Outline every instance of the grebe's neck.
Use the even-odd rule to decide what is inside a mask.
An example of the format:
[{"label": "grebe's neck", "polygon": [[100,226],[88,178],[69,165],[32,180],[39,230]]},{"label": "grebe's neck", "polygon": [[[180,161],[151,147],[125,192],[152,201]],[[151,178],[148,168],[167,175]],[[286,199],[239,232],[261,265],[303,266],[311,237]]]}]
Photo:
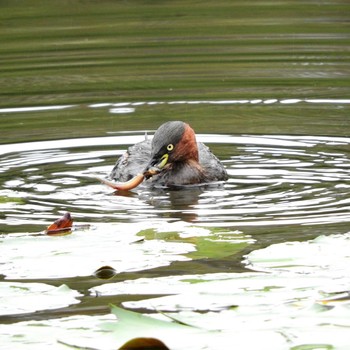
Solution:
[{"label": "grebe's neck", "polygon": [[196,160],[190,158],[190,160],[174,162],[167,168],[164,175],[166,180],[167,186],[176,185],[182,185],[195,184],[200,183],[204,181],[206,177],[202,167]]},{"label": "grebe's neck", "polygon": [[174,152],[174,161],[177,162],[177,161],[182,162],[194,161],[198,163],[199,157],[197,143],[195,134],[192,128],[187,124],[185,124],[185,130],[182,137],[180,141],[176,146]]}]

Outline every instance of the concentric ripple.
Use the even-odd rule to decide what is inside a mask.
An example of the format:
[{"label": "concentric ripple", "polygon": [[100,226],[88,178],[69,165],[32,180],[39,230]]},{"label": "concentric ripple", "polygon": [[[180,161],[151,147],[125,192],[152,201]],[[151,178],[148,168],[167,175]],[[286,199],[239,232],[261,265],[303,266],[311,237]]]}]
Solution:
[{"label": "concentric ripple", "polygon": [[3,155],[0,162],[1,182],[1,216],[0,223],[4,225],[6,232],[17,232],[20,225],[38,226],[46,224],[63,211],[71,211],[76,218],[86,222],[130,222],[183,220],[206,226],[225,227],[297,225],[349,223],[350,219],[349,205],[350,175],[349,138],[304,136],[224,135],[198,135],[198,139],[209,145],[217,156],[224,162],[229,174],[229,180],[225,184],[187,189],[183,191],[151,190],[142,186],[126,195],[115,194],[95,180],[95,176],[107,176],[118,156],[130,145],[143,139],[143,134],[124,134],[120,136],[27,143],[0,146],[0,151]]}]

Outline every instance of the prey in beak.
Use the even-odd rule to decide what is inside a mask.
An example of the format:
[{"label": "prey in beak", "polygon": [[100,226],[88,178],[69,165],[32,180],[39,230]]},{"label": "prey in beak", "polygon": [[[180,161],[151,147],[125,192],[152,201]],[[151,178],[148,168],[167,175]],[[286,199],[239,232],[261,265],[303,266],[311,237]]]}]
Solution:
[{"label": "prey in beak", "polygon": [[145,180],[143,179],[148,179],[155,175],[160,174],[161,170],[160,166],[148,166],[143,172],[138,174],[128,181],[124,182],[116,182],[103,178],[96,178],[104,184],[116,190],[121,191],[127,191],[137,187],[138,186]]},{"label": "prey in beak", "polygon": [[149,163],[143,172],[144,178],[148,179],[153,176],[158,174],[163,170],[171,164],[168,163],[169,159],[169,155],[170,154],[166,153],[160,156],[158,155],[153,156]]}]

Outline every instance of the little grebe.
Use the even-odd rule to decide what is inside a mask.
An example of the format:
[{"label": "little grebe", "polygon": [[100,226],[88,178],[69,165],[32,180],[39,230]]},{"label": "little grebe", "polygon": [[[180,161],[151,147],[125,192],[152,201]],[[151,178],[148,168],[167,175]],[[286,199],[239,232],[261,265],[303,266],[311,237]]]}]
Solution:
[{"label": "little grebe", "polygon": [[102,179],[101,181],[111,187],[118,190],[128,190],[137,186],[146,178],[146,184],[158,187],[173,187],[185,185],[198,184],[227,180],[227,173],[221,162],[218,159],[203,143],[196,141],[196,137],[192,128],[187,124],[181,121],[171,121],[161,125],[155,133],[152,141],[147,139],[130,147],[126,153],[119,158],[112,171],[109,178],[115,181]]}]

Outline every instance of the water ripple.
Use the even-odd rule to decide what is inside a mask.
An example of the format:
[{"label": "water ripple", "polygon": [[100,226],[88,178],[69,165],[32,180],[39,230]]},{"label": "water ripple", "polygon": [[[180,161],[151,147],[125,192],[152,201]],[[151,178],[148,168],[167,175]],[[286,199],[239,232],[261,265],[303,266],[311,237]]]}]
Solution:
[{"label": "water ripple", "polygon": [[7,231],[18,228],[20,224],[37,225],[41,222],[50,222],[59,212],[68,210],[83,221],[139,222],[183,220],[206,226],[227,227],[293,225],[310,225],[330,223],[346,223],[350,221],[349,203],[350,173],[349,148],[350,138],[340,137],[241,135],[197,135],[200,140],[215,148],[215,152],[228,169],[229,179],[222,187],[211,186],[188,189],[184,191],[150,190],[142,186],[126,195],[115,194],[95,181],[94,177],[108,174],[117,157],[124,152],[127,146],[143,139],[143,133],[118,136],[26,143],[0,146],[0,151],[3,155],[0,164],[2,179],[0,192],[2,213],[0,223],[7,225]]},{"label": "water ripple", "polygon": [[[313,104],[326,104],[345,105],[350,104],[350,99],[338,99],[326,98],[312,99],[290,98],[279,99],[272,98],[268,99],[239,99],[217,100],[188,100],[166,101],[145,101],[127,102],[107,103],[109,102],[101,103],[96,103],[88,105],[89,108],[104,108],[109,107],[109,112],[113,114],[126,114],[136,112],[134,107],[143,106],[168,105],[197,105],[201,104],[208,105],[217,105],[258,104],[266,105],[277,104],[283,104],[281,105],[302,103]],[[13,113],[36,112],[67,109],[77,107],[80,105],[69,104],[71,105],[53,105],[20,107],[6,108],[0,108],[0,113]]]}]

